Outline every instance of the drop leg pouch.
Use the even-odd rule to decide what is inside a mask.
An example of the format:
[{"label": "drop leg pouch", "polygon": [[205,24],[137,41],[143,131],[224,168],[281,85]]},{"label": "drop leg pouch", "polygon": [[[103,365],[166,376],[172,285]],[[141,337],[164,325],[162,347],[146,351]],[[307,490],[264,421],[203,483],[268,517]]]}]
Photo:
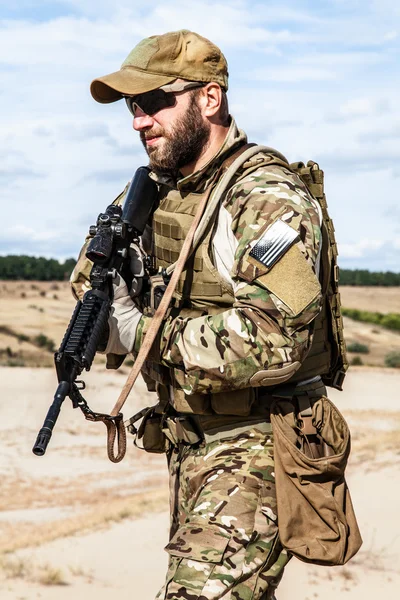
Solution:
[{"label": "drop leg pouch", "polygon": [[300,428],[295,405],[290,400],[276,399],[271,406],[271,421],[273,430],[278,520],[280,538],[283,545],[289,552],[301,560],[310,563],[332,566],[345,564],[360,548],[362,541],[344,475],[350,450],[350,433],[346,422],[334,404],[324,396],[314,402],[312,406],[312,423],[316,430],[322,447],[327,445],[330,451],[316,458],[311,456]]}]

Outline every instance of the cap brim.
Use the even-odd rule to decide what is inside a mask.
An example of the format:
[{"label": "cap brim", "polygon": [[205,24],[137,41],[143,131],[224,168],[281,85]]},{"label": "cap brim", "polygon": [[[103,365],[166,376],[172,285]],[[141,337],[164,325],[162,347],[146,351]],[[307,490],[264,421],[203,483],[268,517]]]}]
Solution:
[{"label": "cap brim", "polygon": [[140,71],[131,67],[124,67],[123,69],[105,76],[93,80],[90,86],[90,91],[94,99],[100,103],[111,103],[119,100],[125,95],[135,95],[147,92],[156,89],[173,81],[176,80],[176,76],[172,76],[156,74]]}]

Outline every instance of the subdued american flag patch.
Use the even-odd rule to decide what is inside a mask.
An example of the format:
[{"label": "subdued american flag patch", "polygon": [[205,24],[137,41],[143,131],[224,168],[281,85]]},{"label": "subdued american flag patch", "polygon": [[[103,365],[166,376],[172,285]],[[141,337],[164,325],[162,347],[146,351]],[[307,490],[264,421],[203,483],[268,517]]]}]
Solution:
[{"label": "subdued american flag patch", "polygon": [[280,219],[278,219],[271,225],[257,241],[250,252],[250,256],[269,268],[276,263],[291,246],[299,236],[297,232],[290,226]]}]

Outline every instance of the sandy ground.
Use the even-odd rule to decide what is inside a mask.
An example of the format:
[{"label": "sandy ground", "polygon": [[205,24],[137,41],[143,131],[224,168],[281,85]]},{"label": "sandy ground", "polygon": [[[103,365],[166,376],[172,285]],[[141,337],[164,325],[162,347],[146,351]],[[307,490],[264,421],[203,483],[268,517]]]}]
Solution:
[{"label": "sandy ground", "polygon": [[[167,559],[163,549],[168,537],[167,477],[163,456],[145,454],[129,444],[126,458],[116,466],[106,458],[104,425],[84,422],[83,416],[66,402],[46,455],[40,458],[31,453],[32,446],[54,392],[56,380],[52,369],[2,368],[0,372],[0,427],[2,440],[0,506],[0,600],[67,600],[102,600],[107,598],[153,600],[163,580]],[[398,405],[400,373],[394,370],[353,368],[348,375],[345,393],[332,391],[331,397],[347,418],[353,432],[353,449],[347,477],[364,540],[363,548],[347,566],[334,568],[309,566],[296,560],[291,560],[279,591],[278,600],[333,600],[340,596],[353,600],[398,599],[400,586],[400,533],[398,511],[398,500],[400,489],[400,409]],[[97,367],[86,375],[88,403],[96,410],[110,410],[127,375],[107,372]],[[127,403],[126,416],[152,401],[140,381]]]}]

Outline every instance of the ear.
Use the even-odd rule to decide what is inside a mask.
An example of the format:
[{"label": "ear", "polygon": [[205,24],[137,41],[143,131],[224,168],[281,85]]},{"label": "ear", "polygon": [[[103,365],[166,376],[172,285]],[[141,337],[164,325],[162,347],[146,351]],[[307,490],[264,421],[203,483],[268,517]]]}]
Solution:
[{"label": "ear", "polygon": [[218,112],[221,106],[222,98],[222,92],[220,86],[216,83],[212,82],[204,86],[202,95],[203,111],[204,116],[211,118],[215,116]]}]

